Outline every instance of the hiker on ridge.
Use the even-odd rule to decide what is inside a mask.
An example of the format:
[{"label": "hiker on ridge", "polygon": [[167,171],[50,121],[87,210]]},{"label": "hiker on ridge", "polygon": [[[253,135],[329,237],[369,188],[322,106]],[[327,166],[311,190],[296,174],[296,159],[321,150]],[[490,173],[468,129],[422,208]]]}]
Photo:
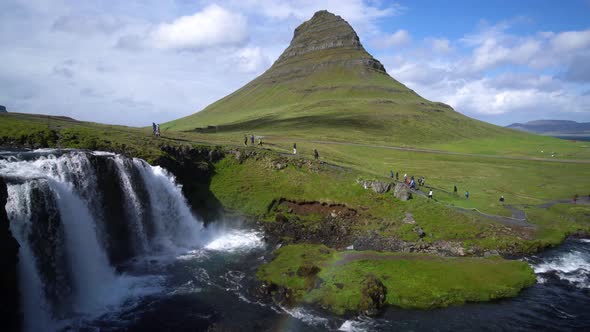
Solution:
[{"label": "hiker on ridge", "polygon": [[466,199],[469,199],[469,192],[467,191],[465,191],[465,195]]},{"label": "hiker on ridge", "polygon": [[156,125],[154,122],[152,124],[153,132],[154,137],[156,134]]},{"label": "hiker on ridge", "polygon": [[250,138],[251,142],[251,145],[254,145],[255,141],[255,138],[253,134],[252,133]]},{"label": "hiker on ridge", "polygon": [[296,155],[297,151],[297,147],[295,142],[293,145],[293,154]]},{"label": "hiker on ridge", "polygon": [[247,146],[248,140],[248,138],[246,134],[244,137],[244,146]]},{"label": "hiker on ridge", "polygon": [[458,189],[456,185],[454,185],[454,191],[453,189],[454,194],[457,194]]},{"label": "hiker on ridge", "polygon": [[319,158],[319,154],[317,150],[318,149],[314,149],[314,156],[315,160],[318,160]]},{"label": "hiker on ridge", "polygon": [[431,188],[428,195],[429,200],[430,199],[434,198],[433,197],[433,191]]},{"label": "hiker on ridge", "polygon": [[158,124],[156,124],[156,129],[155,133],[156,137],[158,137],[159,139],[160,135],[160,125]]}]

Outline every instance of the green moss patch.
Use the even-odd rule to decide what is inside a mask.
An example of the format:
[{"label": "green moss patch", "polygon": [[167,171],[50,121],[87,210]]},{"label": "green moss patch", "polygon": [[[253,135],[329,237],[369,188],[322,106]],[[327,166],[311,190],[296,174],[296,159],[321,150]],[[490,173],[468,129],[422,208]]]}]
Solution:
[{"label": "green moss patch", "polygon": [[367,285],[372,279],[376,279],[386,287],[385,304],[393,305],[405,308],[418,308],[423,309],[461,304],[466,302],[487,301],[500,298],[516,296],[520,290],[535,283],[535,276],[531,267],[526,262],[506,260],[498,257],[488,258],[450,258],[419,254],[397,253],[383,253],[368,251],[355,251],[339,252],[321,245],[300,244],[286,246],[277,250],[275,260],[260,267],[257,276],[265,282],[289,288],[297,301],[304,303],[314,303],[340,314],[350,311],[356,312],[363,309]]}]

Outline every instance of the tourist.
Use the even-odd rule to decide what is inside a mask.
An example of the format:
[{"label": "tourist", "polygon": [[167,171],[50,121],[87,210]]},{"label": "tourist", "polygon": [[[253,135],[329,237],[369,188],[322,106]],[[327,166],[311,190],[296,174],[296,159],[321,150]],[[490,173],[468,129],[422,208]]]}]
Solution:
[{"label": "tourist", "polygon": [[573,197],[573,203],[576,204],[578,198],[578,194],[575,194]]},{"label": "tourist", "polygon": [[262,140],[263,139],[259,138],[258,143],[259,146],[262,146],[263,144]]},{"label": "tourist", "polygon": [[412,178],[410,181],[410,187],[411,189],[415,189],[416,188],[414,179]]},{"label": "tourist", "polygon": [[406,181],[408,177],[406,172],[404,175],[404,181]]},{"label": "tourist", "polygon": [[295,142],[293,145],[293,154],[296,155],[297,151],[297,147]]},{"label": "tourist", "polygon": [[433,198],[433,191],[431,188],[428,194],[428,198],[431,199]]},{"label": "tourist", "polygon": [[422,177],[422,184],[420,185],[424,186],[425,184],[425,179],[426,178]]},{"label": "tourist", "polygon": [[465,195],[466,199],[469,199],[469,192],[467,191],[465,191]]},{"label": "tourist", "polygon": [[394,170],[390,170],[390,177],[393,179],[395,175],[393,171]]},{"label": "tourist", "polygon": [[505,199],[504,199],[503,195],[502,195],[499,200],[500,202],[504,203]]},{"label": "tourist", "polygon": [[252,146],[253,144],[254,146],[255,140],[255,138],[253,134],[252,134],[250,138]]},{"label": "tourist", "polygon": [[156,130],[155,134],[157,138],[158,137],[159,139],[160,135],[160,125],[158,124],[156,124]]},{"label": "tourist", "polygon": [[457,194],[458,189],[456,185],[454,185],[454,194]]},{"label": "tourist", "polygon": [[318,160],[319,158],[319,154],[317,150],[318,149],[314,149],[314,156],[315,160]]},{"label": "tourist", "polygon": [[[399,172],[396,172],[395,175],[395,179],[398,180],[399,180]],[[590,195],[589,196],[590,198]]]},{"label": "tourist", "polygon": [[152,125],[153,129],[153,134],[155,137],[156,133],[156,125],[153,121]]},{"label": "tourist", "polygon": [[246,134],[244,137],[244,145],[247,146],[248,140],[248,138]]}]

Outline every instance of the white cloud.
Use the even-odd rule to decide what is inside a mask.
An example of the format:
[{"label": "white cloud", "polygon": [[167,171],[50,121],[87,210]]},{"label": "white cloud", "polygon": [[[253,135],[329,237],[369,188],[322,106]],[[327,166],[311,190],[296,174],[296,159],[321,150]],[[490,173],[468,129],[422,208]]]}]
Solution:
[{"label": "white cloud", "polygon": [[211,5],[190,16],[184,16],[177,19],[170,23],[164,23],[159,25],[151,35],[153,46],[162,49],[202,49],[207,47],[243,45],[248,40],[247,23],[246,17],[240,14],[233,13],[217,5]]},{"label": "white cloud", "polygon": [[444,38],[429,38],[426,40],[430,45],[430,47],[434,52],[446,54],[454,51],[453,47],[450,45],[450,41],[448,39]]},{"label": "white cloud", "polygon": [[589,30],[579,31],[570,31],[559,33],[554,35],[551,41],[551,45],[558,51],[563,52],[568,52],[575,51],[588,48],[590,47],[590,28]]},{"label": "white cloud", "polygon": [[396,32],[381,39],[376,42],[377,45],[383,47],[399,47],[407,45],[411,42],[411,37],[409,33],[405,29],[401,29],[396,31]]},{"label": "white cloud", "polygon": [[236,61],[238,70],[245,73],[258,73],[269,67],[270,61],[264,54],[262,49],[259,47],[246,47],[241,50],[237,53],[237,57]]}]

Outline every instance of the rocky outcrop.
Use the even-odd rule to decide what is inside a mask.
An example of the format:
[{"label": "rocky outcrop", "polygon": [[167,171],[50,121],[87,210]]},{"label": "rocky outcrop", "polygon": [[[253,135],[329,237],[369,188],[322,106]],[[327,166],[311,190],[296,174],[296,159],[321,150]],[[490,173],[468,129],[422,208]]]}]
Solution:
[{"label": "rocky outcrop", "polygon": [[4,207],[5,207],[8,197],[6,184],[0,176],[0,295],[0,315],[2,324],[0,327],[3,331],[20,331],[21,321],[19,299],[17,269],[19,244],[12,235],[10,231],[8,217]]},{"label": "rocky outcrop", "polygon": [[398,199],[402,201],[406,201],[412,198],[412,195],[409,189],[405,184],[400,182],[395,185],[394,192],[394,196]]},{"label": "rocky outcrop", "polygon": [[5,106],[1,105],[0,106],[0,113],[7,112],[7,110]]},{"label": "rocky outcrop", "polygon": [[384,66],[367,52],[362,45],[358,36],[352,27],[344,19],[325,10],[321,10],[315,13],[311,19],[303,23],[295,30],[293,38],[289,46],[266,72],[255,80],[249,83],[250,87],[263,83],[273,83],[279,81],[284,82],[301,78],[318,71],[334,68],[349,68],[360,74],[371,72],[386,74]]},{"label": "rocky outcrop", "polygon": [[385,193],[390,191],[390,190],[393,186],[393,184],[388,182],[373,180],[357,180],[357,184],[358,183],[366,189],[371,189],[375,192],[381,194]]},{"label": "rocky outcrop", "polygon": [[373,275],[368,275],[364,282],[364,284],[361,293],[361,300],[359,304],[359,309],[360,313],[365,315],[372,316],[377,315],[385,304],[387,292],[387,290],[383,283],[377,278]]},{"label": "rocky outcrop", "polygon": [[[166,155],[157,159],[154,164],[164,167],[174,175],[178,183],[182,185],[182,191],[193,211],[207,223],[215,220],[219,218],[222,211],[222,206],[210,189],[211,178],[214,171],[212,163],[216,162],[225,156],[225,152],[218,148],[210,147],[168,146],[161,147]],[[240,153],[238,158],[246,158],[248,155]]]}]

